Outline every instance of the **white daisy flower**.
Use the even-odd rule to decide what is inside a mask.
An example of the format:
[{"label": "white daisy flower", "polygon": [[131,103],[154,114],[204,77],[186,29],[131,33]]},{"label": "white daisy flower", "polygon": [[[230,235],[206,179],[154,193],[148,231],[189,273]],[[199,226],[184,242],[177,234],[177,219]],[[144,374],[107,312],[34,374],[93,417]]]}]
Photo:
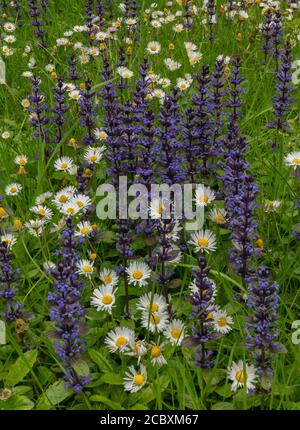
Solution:
[{"label": "white daisy flower", "polygon": [[206,206],[210,203],[215,199],[215,194],[210,188],[203,185],[201,185],[196,189],[195,193],[195,197],[194,201],[195,201],[197,206],[201,207]]},{"label": "white daisy flower", "polygon": [[174,319],[167,327],[165,331],[165,335],[171,344],[176,345],[180,345],[184,337],[184,324],[178,319]]},{"label": "white daisy flower", "polygon": [[81,259],[76,265],[77,269],[77,273],[78,273],[87,277],[89,277],[93,274],[94,270],[94,262],[86,259]]},{"label": "white daisy flower", "polygon": [[71,200],[71,202],[77,206],[79,210],[84,209],[90,206],[91,204],[91,199],[87,196],[83,194],[76,194]]},{"label": "white daisy flower", "polygon": [[70,39],[63,37],[65,38],[60,38],[56,39],[56,44],[58,47],[61,46],[66,46],[68,44],[69,40]]},{"label": "white daisy flower", "polygon": [[75,89],[73,91],[72,89],[69,93],[69,97],[73,100],[78,101],[80,99],[81,95],[80,91]]},{"label": "white daisy flower", "polygon": [[144,340],[137,340],[130,344],[130,350],[127,352],[125,352],[125,356],[126,355],[139,358],[138,359],[138,364],[139,364],[141,359],[147,352],[147,348]]},{"label": "white daisy flower", "polygon": [[167,210],[169,207],[169,206],[166,201],[162,201],[162,199],[151,199],[150,206],[150,217],[153,219],[160,219],[164,218],[167,214]]},{"label": "white daisy flower", "polygon": [[71,170],[74,166],[73,160],[69,157],[64,156],[57,159],[54,164],[54,168],[59,171],[70,172]]},{"label": "white daisy flower", "polygon": [[266,200],[265,203],[264,207],[264,211],[268,213],[271,212],[275,212],[279,209],[281,205],[281,201],[277,200],[272,201],[270,200]]},{"label": "white daisy flower", "polygon": [[163,88],[168,88],[171,84],[171,83],[170,79],[166,78],[161,78],[161,80],[160,78],[158,82],[162,87]]},{"label": "white daisy flower", "polygon": [[194,43],[190,42],[184,42],[184,45],[187,51],[193,51],[197,50],[197,46]]},{"label": "white daisy flower", "polygon": [[105,148],[104,146],[100,147],[93,147],[89,146],[86,150],[86,151],[84,155],[84,159],[88,162],[92,164],[94,164],[99,163],[103,156],[103,155]]},{"label": "white daisy flower", "polygon": [[12,22],[8,22],[4,24],[3,27],[5,31],[9,32],[13,32],[16,28],[15,24],[11,23]]},{"label": "white daisy flower", "polygon": [[124,382],[124,387],[125,391],[130,391],[128,392],[133,393],[139,391],[146,384],[147,380],[147,372],[145,367],[141,364],[139,369],[137,372],[133,366],[130,366],[128,372],[125,373]]},{"label": "white daisy flower", "polygon": [[178,24],[174,26],[173,29],[175,33],[179,33],[183,31],[184,29],[184,28],[183,24]]},{"label": "white daisy flower", "polygon": [[166,94],[163,90],[159,89],[154,89],[156,90],[153,90],[151,95],[156,98],[160,100],[160,102],[163,102],[166,95]]},{"label": "white daisy flower", "polygon": [[102,42],[108,37],[108,34],[102,31],[98,32],[95,35],[95,39]]},{"label": "white daisy flower", "polygon": [[30,220],[24,224],[30,234],[35,237],[38,237],[43,233],[45,225],[44,221],[40,219],[35,219],[37,220]]},{"label": "white daisy flower", "polygon": [[152,55],[157,54],[160,52],[161,48],[161,46],[159,42],[153,41],[151,42],[149,42],[147,46],[147,52]]},{"label": "white daisy flower", "polygon": [[178,78],[176,81],[176,85],[177,87],[180,91],[184,91],[188,89],[190,87],[191,83],[190,81],[182,78]]},{"label": "white daisy flower", "polygon": [[134,75],[132,71],[131,72],[128,68],[121,66],[123,67],[118,67],[117,69],[117,73],[124,79],[129,79]]},{"label": "white daisy flower", "polygon": [[7,43],[12,44],[12,43],[16,42],[16,37],[13,35],[7,35],[9,36],[4,37],[4,41]]},{"label": "white daisy flower", "polygon": [[156,20],[152,20],[150,23],[153,28],[159,28],[163,25],[162,24],[159,20],[154,19]]},{"label": "white daisy flower", "polygon": [[126,270],[127,275],[129,284],[137,285],[141,287],[147,285],[147,280],[150,276],[151,274],[151,270],[147,264],[143,262],[133,261]]},{"label": "white daisy flower", "polygon": [[20,166],[25,166],[27,164],[28,160],[28,158],[24,155],[19,155],[17,156],[16,156],[14,161],[16,161],[14,162]]},{"label": "white daisy flower", "polygon": [[295,151],[289,154],[284,158],[285,164],[294,168],[295,169],[299,167],[300,167],[300,151]]},{"label": "white daisy flower", "polygon": [[170,58],[166,58],[164,61],[164,62],[166,66],[170,71],[174,71],[179,69],[182,65],[181,63],[175,61]]},{"label": "white daisy flower", "polygon": [[118,275],[117,274],[114,270],[104,268],[99,274],[100,279],[103,283],[105,285],[110,286],[114,286],[118,283],[119,279]]},{"label": "white daisy flower", "polygon": [[115,295],[116,292],[111,285],[102,285],[94,290],[91,299],[91,305],[96,307],[97,312],[98,311],[106,311],[111,314],[112,312],[112,308],[116,300]]},{"label": "white daisy flower", "polygon": [[231,368],[228,369],[228,376],[231,381],[233,381],[231,388],[232,391],[236,391],[238,388],[243,387],[246,382],[246,388],[248,392],[255,389],[255,385],[257,377],[256,371],[253,365],[244,364],[242,360],[237,363],[233,362]]},{"label": "white daisy flower", "polygon": [[231,325],[233,324],[233,320],[232,317],[228,316],[226,312],[227,311],[222,310],[215,313],[213,319],[213,325],[215,330],[220,333],[225,334],[229,333],[232,329]]},{"label": "white daisy flower", "polygon": [[16,242],[16,238],[13,235],[9,234],[4,234],[6,235],[1,235],[0,240],[1,243],[5,242],[5,245],[6,243],[8,249],[11,249]]},{"label": "white daisy flower", "polygon": [[1,135],[2,138],[6,140],[10,138],[11,137],[11,133],[8,131],[4,131]]},{"label": "white daisy flower", "polygon": [[53,194],[50,192],[47,192],[43,193],[37,196],[35,200],[35,204],[38,205],[43,205],[46,201],[47,200],[52,197]]},{"label": "white daisy flower", "polygon": [[165,297],[156,293],[153,295],[150,293],[146,293],[139,298],[137,306],[137,309],[142,310],[140,311],[146,312],[150,311],[154,313],[154,312],[158,312],[162,313],[166,311],[168,307]]},{"label": "white daisy flower", "polygon": [[143,327],[153,333],[162,333],[167,327],[169,321],[167,312],[153,312],[149,310],[148,311],[144,311],[142,312],[141,321],[142,327]]},{"label": "white daisy flower", "polygon": [[161,365],[167,364],[167,362],[163,355],[163,349],[164,343],[158,344],[160,343],[153,343],[152,341],[150,349],[151,363],[154,365],[163,366]]},{"label": "white daisy flower", "polygon": [[226,210],[222,208],[218,208],[218,209],[215,208],[211,210],[209,214],[210,219],[217,224],[225,224],[227,220],[226,221],[226,217],[227,213]]},{"label": "white daisy flower", "polygon": [[11,183],[6,186],[5,191],[6,195],[13,196],[18,195],[19,193],[22,189],[22,185],[18,183]]},{"label": "white daisy flower", "polygon": [[55,198],[51,201],[59,208],[61,208],[63,205],[71,200],[73,196],[73,192],[71,192],[65,188],[55,194]]},{"label": "white daisy flower", "polygon": [[194,66],[196,64],[200,61],[203,57],[201,53],[197,51],[189,51],[187,52],[190,65]]},{"label": "white daisy flower", "polygon": [[189,242],[190,244],[195,246],[195,252],[205,252],[209,253],[211,251],[215,251],[216,247],[216,238],[214,233],[209,230],[201,230],[191,235],[191,239]]},{"label": "white daisy flower", "polygon": [[103,129],[96,128],[93,132],[93,133],[97,140],[103,141],[107,139],[108,135]]},{"label": "white daisy flower", "polygon": [[135,337],[134,331],[126,327],[117,327],[113,330],[109,331],[106,337],[105,336],[104,342],[107,346],[110,352],[114,353],[114,352],[118,351],[123,352],[123,353],[128,351],[130,347],[130,344],[134,343]]},{"label": "white daisy flower", "polygon": [[92,233],[93,229],[91,223],[88,221],[85,221],[81,222],[77,225],[75,233],[75,236],[83,237],[87,237],[88,236]]},{"label": "white daisy flower", "polygon": [[37,215],[38,215],[39,218],[45,221],[49,221],[53,216],[53,211],[45,206],[41,205],[37,205],[30,208],[31,211]]},{"label": "white daisy flower", "polygon": [[30,71],[24,71],[23,73],[22,71],[22,76],[26,78],[29,78],[33,76],[33,73]]},{"label": "white daisy flower", "polygon": [[59,207],[60,212],[64,215],[71,216],[75,216],[80,210],[80,208],[76,205],[74,201],[72,201],[73,199],[72,200],[63,204]]}]

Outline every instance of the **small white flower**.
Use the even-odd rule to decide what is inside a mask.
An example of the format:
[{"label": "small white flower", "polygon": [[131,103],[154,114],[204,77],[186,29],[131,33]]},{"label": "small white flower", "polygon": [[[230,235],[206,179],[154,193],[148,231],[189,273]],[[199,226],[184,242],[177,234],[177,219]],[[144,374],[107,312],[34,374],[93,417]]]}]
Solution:
[{"label": "small white flower", "polygon": [[140,297],[136,308],[144,312],[158,312],[162,313],[166,311],[168,309],[168,305],[164,296],[155,293],[152,297],[152,293],[147,293]]},{"label": "small white flower", "polygon": [[56,39],[56,44],[58,47],[61,46],[66,46],[68,44],[69,40],[70,39],[63,37],[65,38],[60,38]]},{"label": "small white flower", "polygon": [[144,341],[142,340],[138,340],[129,345],[130,346],[130,350],[127,352],[125,352],[125,356],[126,355],[139,358],[138,359],[138,364],[139,364],[141,359],[147,352],[147,348]]},{"label": "small white flower", "polygon": [[191,239],[189,243],[195,246],[195,251],[198,252],[206,252],[215,251],[216,247],[216,238],[214,234],[214,233],[209,230],[201,230],[191,235]]},{"label": "small white flower", "polygon": [[22,189],[22,185],[18,183],[11,183],[6,186],[5,191],[6,195],[13,196],[17,195]]},{"label": "small white flower", "polygon": [[113,352],[119,351],[123,352],[123,353],[128,351],[131,343],[132,344],[134,342],[135,338],[134,331],[126,327],[117,327],[113,330],[109,331],[106,337],[105,336],[104,342],[107,346],[110,352],[115,353]]},{"label": "small white flower", "polygon": [[38,205],[43,205],[46,201],[47,200],[52,197],[53,194],[50,192],[47,192],[43,193],[37,196],[35,200],[35,204]]},{"label": "small white flower", "polygon": [[5,243],[8,249],[11,249],[16,242],[16,238],[13,235],[9,234],[4,234],[6,235],[1,235],[0,240],[1,243]]},{"label": "small white flower", "polygon": [[62,171],[70,173],[71,170],[74,166],[73,160],[69,157],[62,157],[58,159],[57,159],[54,164],[54,168],[59,171]]},{"label": "small white flower", "polygon": [[228,375],[229,379],[233,382],[231,386],[232,391],[236,391],[238,388],[243,387],[246,382],[246,388],[248,392],[255,389],[255,385],[257,377],[256,371],[253,365],[244,364],[242,360],[237,363],[233,362],[231,368],[228,369]]},{"label": "small white flower", "polygon": [[91,223],[88,221],[83,221],[78,224],[76,229],[75,236],[83,237],[87,237],[92,233],[93,229]]},{"label": "small white flower", "polygon": [[209,214],[210,219],[217,224],[225,224],[226,222],[226,216],[227,214],[225,209],[221,208],[217,209],[215,208],[211,210]]},{"label": "small white flower", "polygon": [[295,169],[299,167],[300,167],[300,153],[299,151],[295,151],[287,155],[284,159],[286,165],[289,166],[293,167]]},{"label": "small white flower", "polygon": [[33,73],[30,71],[24,71],[23,73],[22,71],[22,76],[26,78],[29,78],[33,76]]},{"label": "small white flower", "polygon": [[43,233],[45,225],[44,221],[40,219],[35,219],[37,220],[30,220],[24,224],[30,234],[35,237],[38,237]]},{"label": "small white flower", "polygon": [[141,322],[142,326],[148,330],[153,333],[162,333],[167,327],[169,321],[167,312],[154,312],[150,310],[147,310],[142,312]]},{"label": "small white flower", "polygon": [[9,139],[11,137],[11,133],[8,131],[4,131],[1,135],[1,137],[5,140]]},{"label": "small white flower", "polygon": [[184,337],[184,324],[178,319],[174,319],[167,327],[165,331],[165,335],[171,344],[176,345],[180,345]]},{"label": "small white flower", "polygon": [[9,35],[5,37],[4,36],[4,41],[7,43],[11,44],[15,42],[16,41],[16,37],[13,35]]},{"label": "small white flower", "polygon": [[45,67],[45,71],[49,73],[53,72],[55,69],[55,65],[50,63],[51,64],[47,64]]},{"label": "small white flower", "polygon": [[116,292],[111,285],[104,285],[99,287],[94,290],[91,299],[91,305],[96,307],[97,311],[106,311],[111,314],[112,312],[112,308],[116,300],[115,295]]},{"label": "small white flower", "polygon": [[158,344],[160,343],[151,343],[150,352],[151,359],[151,363],[154,365],[163,366],[161,365],[167,364],[167,362],[163,355],[163,349],[164,343]]},{"label": "small white flower", "polygon": [[223,334],[226,334],[230,332],[232,328],[231,325],[233,324],[233,320],[232,317],[228,316],[226,312],[227,311],[222,310],[215,313],[213,319],[213,325],[216,331]]},{"label": "small white flower", "polygon": [[32,207],[29,209],[39,217],[39,218],[45,221],[49,221],[52,218],[53,214],[52,210],[42,205],[37,205]]},{"label": "small white flower", "polygon": [[94,263],[95,262],[91,261],[85,259],[81,259],[76,265],[77,269],[77,273],[81,274],[87,277],[89,277],[93,274],[94,270],[94,266],[93,268]]},{"label": "small white flower", "polygon": [[170,58],[166,58],[164,61],[164,62],[166,66],[170,71],[174,71],[179,69],[182,65],[181,63],[175,61]]},{"label": "small white flower", "polygon": [[130,366],[128,372],[125,373],[124,382],[124,387],[125,391],[130,391],[128,392],[133,393],[139,391],[146,384],[147,380],[147,372],[145,367],[141,364],[139,369],[137,372],[133,366]]},{"label": "small white flower", "polygon": [[104,130],[97,128],[93,131],[93,133],[97,140],[104,141],[107,139],[108,135]]},{"label": "small white flower", "polygon": [[104,268],[99,274],[99,277],[103,284],[107,286],[115,286],[118,282],[119,278],[117,274],[114,270]]},{"label": "small white flower", "polygon": [[4,24],[3,27],[5,31],[9,32],[13,32],[16,28],[15,24],[11,23],[12,22],[8,22]]},{"label": "small white flower", "polygon": [[81,95],[80,91],[75,89],[73,91],[72,89],[69,93],[69,97],[73,100],[78,101],[80,99]]},{"label": "small white flower", "polygon": [[60,212],[64,215],[71,216],[75,216],[80,210],[76,204],[71,200],[63,204],[59,207]]},{"label": "small white flower", "polygon": [[161,46],[159,42],[153,41],[151,42],[149,42],[147,46],[147,52],[152,55],[157,54],[160,52],[161,48]]},{"label": "small white flower", "polygon": [[97,32],[95,36],[95,39],[102,42],[108,37],[107,33],[100,31],[101,32]]},{"label": "small white flower", "polygon": [[178,24],[174,26],[173,29],[175,33],[179,33],[183,31],[184,29],[184,28],[183,24]]},{"label": "small white flower", "polygon": [[193,51],[197,50],[197,46],[194,43],[190,42],[184,42],[184,45],[187,51]]},{"label": "small white flower", "polygon": [[272,200],[274,201],[269,200],[266,200],[265,203],[264,207],[264,211],[268,213],[273,212],[275,212],[279,209],[281,205],[281,201],[277,200]]},{"label": "small white flower", "polygon": [[177,87],[180,91],[184,91],[188,89],[190,87],[191,83],[190,81],[182,78],[178,78],[176,81],[176,85]]},{"label": "small white flower", "polygon": [[134,75],[132,71],[131,72],[128,68],[121,66],[123,67],[118,67],[117,69],[117,73],[124,79],[129,79]]},{"label": "small white flower", "polygon": [[16,161],[14,162],[20,166],[25,166],[27,164],[28,160],[26,156],[24,155],[19,155],[17,156],[16,156],[14,161]]},{"label": "small white flower", "polygon": [[91,205],[91,201],[89,197],[83,194],[79,194],[78,192],[71,200],[71,203],[78,207],[78,210],[83,210],[90,206]]},{"label": "small white flower", "polygon": [[104,146],[100,147],[95,147],[89,146],[86,150],[86,151],[84,155],[84,159],[88,162],[92,164],[96,164],[100,162],[103,156],[103,155],[105,148]]},{"label": "small white flower", "polygon": [[137,285],[141,287],[147,285],[147,280],[150,276],[151,274],[151,270],[147,264],[143,262],[133,261],[126,270],[127,275],[129,284]]},{"label": "small white flower", "polygon": [[215,199],[215,194],[210,188],[203,185],[201,185],[196,189],[195,194],[195,201],[197,206],[202,207],[206,206],[210,203]]}]

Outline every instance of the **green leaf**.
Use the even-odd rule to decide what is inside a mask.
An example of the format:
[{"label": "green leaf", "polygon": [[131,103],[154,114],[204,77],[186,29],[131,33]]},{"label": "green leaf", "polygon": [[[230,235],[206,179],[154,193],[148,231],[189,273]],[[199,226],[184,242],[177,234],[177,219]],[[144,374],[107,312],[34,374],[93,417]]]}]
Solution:
[{"label": "green leaf", "polygon": [[6,385],[13,386],[17,384],[24,379],[25,376],[29,373],[33,366],[37,358],[38,352],[37,350],[31,350],[24,353],[23,355],[19,356],[15,363],[11,366],[9,371],[5,379]]},{"label": "green leaf", "polygon": [[50,385],[40,398],[36,407],[38,410],[48,409],[52,406],[56,405],[60,403],[70,396],[73,393],[69,390],[65,390],[65,383],[63,380],[59,380],[54,383],[55,384]]},{"label": "green leaf", "polygon": [[112,385],[122,385],[123,383],[123,377],[120,375],[113,373],[106,373],[99,379],[103,382]]},{"label": "green leaf", "polygon": [[100,395],[94,395],[89,398],[90,402],[91,401],[103,403],[105,405],[114,410],[124,410],[120,403],[116,402],[113,401],[104,396]]},{"label": "green leaf", "polygon": [[33,409],[34,405],[34,404],[30,399],[25,396],[21,395],[11,395],[13,396],[9,399],[5,401],[0,401],[0,410],[29,410]]},{"label": "green leaf", "polygon": [[88,349],[88,354],[93,362],[96,363],[99,369],[99,370],[104,371],[112,372],[113,370],[113,368],[107,359],[98,351],[94,349]]},{"label": "green leaf", "polygon": [[76,373],[81,376],[88,376],[90,372],[88,364],[83,360],[79,360],[73,363],[72,362],[72,366]]},{"label": "green leaf", "polygon": [[235,409],[233,404],[229,402],[219,402],[213,405],[212,405],[211,409],[214,410],[233,410]]}]

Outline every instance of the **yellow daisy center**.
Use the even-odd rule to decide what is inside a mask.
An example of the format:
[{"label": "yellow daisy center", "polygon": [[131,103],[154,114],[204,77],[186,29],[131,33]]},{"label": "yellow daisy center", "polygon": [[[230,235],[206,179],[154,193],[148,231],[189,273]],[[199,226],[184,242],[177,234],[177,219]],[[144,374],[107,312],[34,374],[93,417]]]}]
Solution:
[{"label": "yellow daisy center", "polygon": [[216,223],[220,223],[224,222],[225,219],[223,215],[221,214],[217,214],[215,217],[215,221]]},{"label": "yellow daisy center", "polygon": [[66,203],[68,201],[68,197],[65,195],[61,195],[59,198],[59,202],[62,203]]},{"label": "yellow daisy center", "polygon": [[110,284],[112,281],[112,277],[109,275],[105,275],[103,278],[104,283],[106,284]]},{"label": "yellow daisy center", "polygon": [[68,167],[68,163],[66,162],[62,162],[64,163],[61,163],[60,167],[63,169],[69,168]]},{"label": "yellow daisy center", "polygon": [[262,239],[257,239],[256,244],[258,248],[262,249],[264,245],[264,243]]},{"label": "yellow daisy center", "polygon": [[10,239],[6,239],[4,242],[8,245],[12,244],[11,243],[11,240]]},{"label": "yellow daisy center", "polygon": [[26,164],[26,160],[24,159],[20,159],[19,161],[19,165],[22,166],[24,166]]},{"label": "yellow daisy center", "polygon": [[161,319],[160,317],[156,315],[152,315],[150,319],[150,321],[151,323],[156,325],[159,324],[159,323]]},{"label": "yellow daisy center", "polygon": [[46,212],[43,208],[41,208],[38,210],[38,214],[41,216],[45,216]]},{"label": "yellow daisy center", "polygon": [[175,329],[174,327],[171,331],[171,334],[172,338],[176,339],[180,339],[179,338],[181,334],[181,329],[175,327]]},{"label": "yellow daisy center", "polygon": [[106,294],[104,295],[103,295],[102,299],[102,303],[106,305],[110,304],[111,302],[112,304],[113,298],[110,294]]},{"label": "yellow daisy center", "polygon": [[236,372],[235,376],[236,380],[240,383],[244,383],[245,381],[245,374],[243,370],[240,370]]},{"label": "yellow daisy center", "polygon": [[81,232],[83,235],[87,235],[88,234],[90,230],[89,227],[86,226],[81,229]]},{"label": "yellow daisy center", "polygon": [[17,192],[17,188],[15,187],[11,187],[10,190],[11,193],[16,193]]},{"label": "yellow daisy center", "polygon": [[74,208],[70,207],[71,208],[68,208],[66,212],[71,215],[74,214],[75,211]]},{"label": "yellow daisy center", "polygon": [[204,319],[208,320],[213,318],[213,313],[211,312],[209,313],[208,313],[207,317]]},{"label": "yellow daisy center", "polygon": [[134,279],[139,280],[142,278],[143,274],[144,273],[140,270],[134,270],[132,275]]},{"label": "yellow daisy center", "polygon": [[227,324],[227,319],[224,317],[220,317],[222,318],[219,318],[217,322],[218,326],[223,327],[225,327]]},{"label": "yellow daisy center", "polygon": [[151,312],[157,312],[159,310],[159,306],[157,304],[153,303],[153,304],[148,306],[149,311],[151,308]]},{"label": "yellow daisy center", "polygon": [[120,348],[124,346],[128,343],[127,339],[123,336],[120,336],[117,338],[115,343],[118,348]]},{"label": "yellow daisy center", "polygon": [[199,238],[198,241],[198,245],[203,248],[206,248],[207,247],[209,243],[208,239],[204,238]]},{"label": "yellow daisy center", "polygon": [[155,345],[151,348],[151,356],[154,358],[156,358],[160,356],[161,352],[161,348],[159,346]]},{"label": "yellow daisy center", "polygon": [[145,380],[144,375],[140,374],[136,374],[134,377],[134,383],[137,385],[142,385],[144,381]]},{"label": "yellow daisy center", "polygon": [[292,157],[292,163],[294,164],[298,164],[296,165],[300,164],[300,158],[298,157],[294,157],[293,159]]},{"label": "yellow daisy center", "polygon": [[107,135],[106,133],[102,131],[103,132],[99,132],[99,137],[100,139],[104,139],[108,136]]},{"label": "yellow daisy center", "polygon": [[88,160],[92,162],[93,162],[97,161],[97,156],[95,155],[93,155],[89,157]]},{"label": "yellow daisy center", "polygon": [[88,265],[84,265],[82,268],[85,273],[91,273],[93,270],[92,266]]}]

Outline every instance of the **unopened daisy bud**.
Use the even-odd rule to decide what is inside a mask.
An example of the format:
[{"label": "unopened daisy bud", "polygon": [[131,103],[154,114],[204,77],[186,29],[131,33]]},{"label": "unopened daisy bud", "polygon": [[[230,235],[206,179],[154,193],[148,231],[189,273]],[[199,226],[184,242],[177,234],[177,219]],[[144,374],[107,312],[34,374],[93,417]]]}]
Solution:
[{"label": "unopened daisy bud", "polygon": [[8,218],[9,216],[5,209],[2,207],[0,207],[0,220],[4,220]]},{"label": "unopened daisy bud", "polygon": [[106,43],[103,42],[99,44],[99,49],[103,51],[104,50],[106,50]]},{"label": "unopened daisy bud", "polygon": [[13,226],[14,230],[18,231],[21,230],[22,226],[22,223],[20,219],[18,218],[17,218],[13,220]]},{"label": "unopened daisy bud", "polygon": [[26,98],[21,101],[21,106],[22,104],[23,108],[27,109],[30,105],[30,101]]},{"label": "unopened daisy bud", "polygon": [[51,71],[51,77],[52,79],[56,79],[57,78],[57,74],[54,70],[52,73]]},{"label": "unopened daisy bud", "polygon": [[76,139],[74,138],[70,138],[68,141],[68,146],[73,147],[73,149],[76,145]]},{"label": "unopened daisy bud", "polygon": [[83,81],[82,84],[81,82],[79,86],[81,90],[84,90],[85,88],[85,84]]},{"label": "unopened daisy bud", "polygon": [[94,222],[94,224],[92,224],[92,228],[94,232],[95,231],[97,230],[97,226]]},{"label": "unopened daisy bud", "polygon": [[264,241],[260,238],[258,238],[255,243],[258,248],[262,250],[264,247]]},{"label": "unopened daisy bud", "polygon": [[95,261],[97,257],[97,254],[95,253],[90,253],[89,256],[92,261]]},{"label": "unopened daisy bud", "polygon": [[239,31],[239,33],[237,33],[236,38],[236,40],[240,41],[242,39],[242,35]]},{"label": "unopened daisy bud", "polygon": [[132,53],[132,47],[130,46],[128,46],[126,50],[127,55],[131,55]]},{"label": "unopened daisy bud", "polygon": [[175,49],[175,45],[173,43],[169,43],[168,48],[170,50],[174,50]]}]

